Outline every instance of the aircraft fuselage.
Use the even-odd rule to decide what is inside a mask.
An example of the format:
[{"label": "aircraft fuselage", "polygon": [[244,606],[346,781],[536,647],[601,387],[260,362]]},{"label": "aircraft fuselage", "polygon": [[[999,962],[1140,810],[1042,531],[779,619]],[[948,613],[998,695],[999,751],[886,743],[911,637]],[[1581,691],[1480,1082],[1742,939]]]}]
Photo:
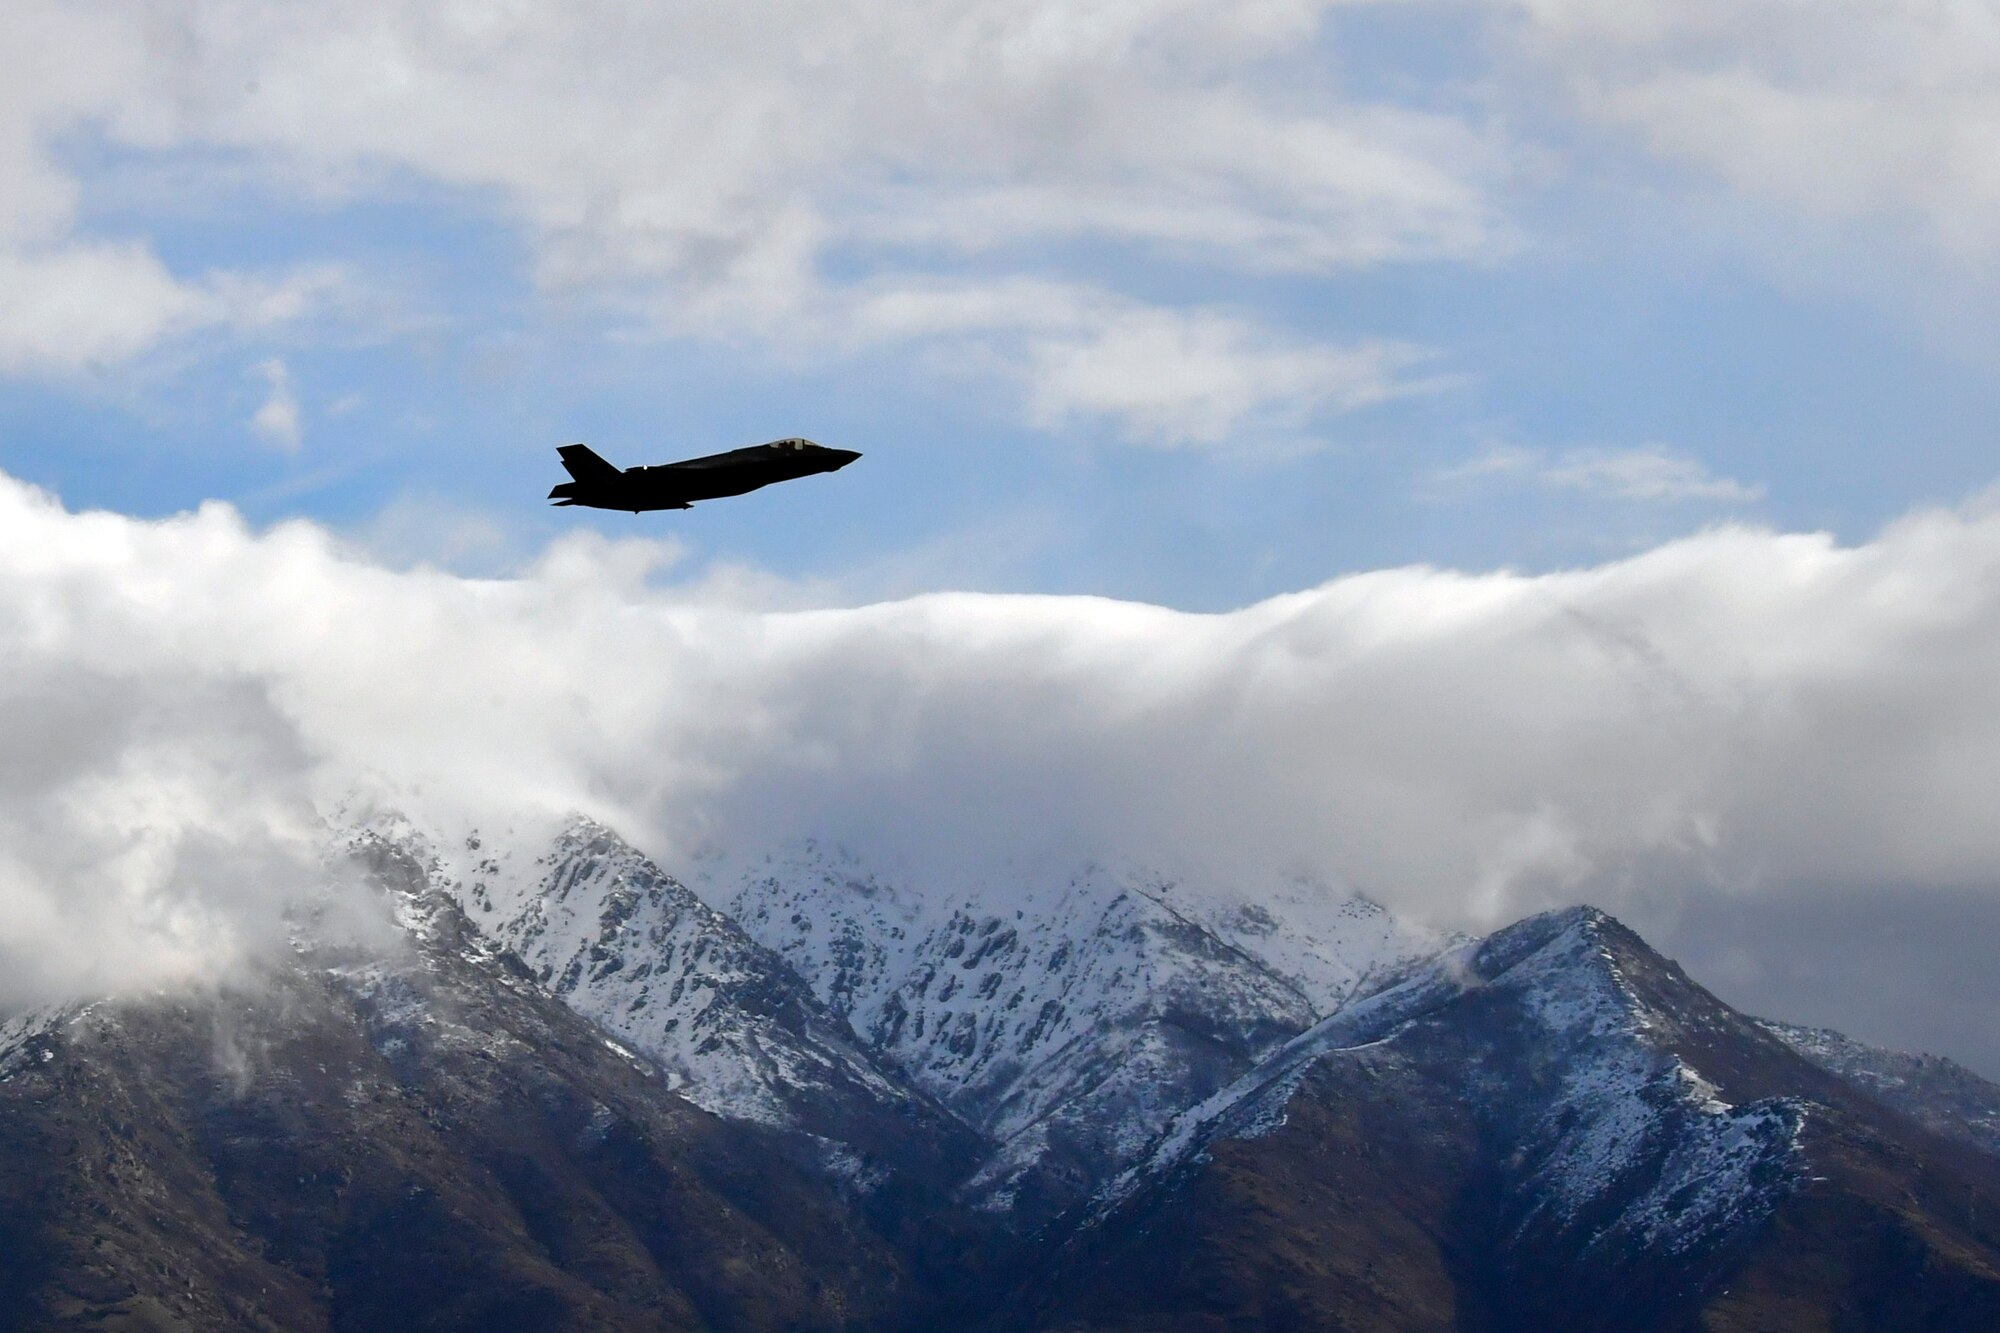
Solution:
[{"label": "aircraft fuselage", "polygon": [[563,446],[558,451],[574,480],[554,487],[548,497],[560,504],[639,512],[687,508],[696,502],[744,494],[773,483],[836,470],[861,457],[857,452],[828,448],[803,439],[792,438],[668,464],[618,469],[582,445]]}]

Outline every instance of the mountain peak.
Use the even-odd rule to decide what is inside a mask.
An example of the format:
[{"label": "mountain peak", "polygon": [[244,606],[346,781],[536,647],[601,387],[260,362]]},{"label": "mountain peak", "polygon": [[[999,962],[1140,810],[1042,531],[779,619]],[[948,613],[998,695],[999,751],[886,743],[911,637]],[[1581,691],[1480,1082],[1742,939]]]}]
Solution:
[{"label": "mountain peak", "polygon": [[849,1019],[861,1040],[997,1143],[968,1186],[989,1207],[1034,1213],[1059,1208],[1143,1150],[1175,1111],[1211,1093],[1414,949],[1413,936],[1375,906],[1274,897],[1268,906],[1131,865],[1094,862],[1061,872],[1020,866],[968,881],[927,884],[874,872],[852,854],[803,845],[740,864],[719,857],[702,866],[704,892],[762,942],[787,958],[830,1008]]}]

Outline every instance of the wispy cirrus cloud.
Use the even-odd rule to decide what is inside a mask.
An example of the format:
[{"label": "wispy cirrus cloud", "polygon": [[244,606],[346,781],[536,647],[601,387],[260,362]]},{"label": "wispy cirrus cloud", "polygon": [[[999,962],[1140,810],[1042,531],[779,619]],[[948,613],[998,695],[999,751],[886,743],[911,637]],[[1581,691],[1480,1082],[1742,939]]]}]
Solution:
[{"label": "wispy cirrus cloud", "polygon": [[1109,419],[1129,442],[1166,447],[1244,447],[1298,434],[1321,420],[1390,400],[1436,390],[1448,381],[1428,372],[1434,353],[1393,339],[1337,342],[1282,332],[1228,310],[1153,306],[1082,285],[1023,280],[1001,284],[921,284],[876,291],[857,303],[847,325],[849,336],[862,340],[917,339],[955,341],[978,352],[982,364],[1019,382],[1032,420],[1054,429],[1093,417]]},{"label": "wispy cirrus cloud", "polygon": [[1726,505],[1748,505],[1765,498],[1766,487],[1716,474],[1698,458],[1658,445],[1621,449],[1578,448],[1556,452],[1512,446],[1497,446],[1469,461],[1435,472],[1433,483],[1458,488],[1483,482],[1509,482],[1627,502],[1659,504],[1698,502]]},{"label": "wispy cirrus cloud", "polygon": [[251,371],[266,383],[266,396],[248,423],[251,431],[268,443],[288,451],[296,451],[303,443],[303,427],[300,404],[294,389],[290,370],[283,358],[271,357],[257,364]]},{"label": "wispy cirrus cloud", "polygon": [[1125,438],[1142,443],[1207,446],[1255,444],[1255,437],[1299,432],[1318,417],[1334,415],[1432,389],[1438,383],[1410,373],[1429,359],[1424,349],[1383,339],[1342,345],[1281,335],[1222,313],[1134,307],[1092,327],[1031,339],[1027,350],[1032,416],[1043,425],[1060,426],[1076,416],[1099,415],[1114,418]]}]

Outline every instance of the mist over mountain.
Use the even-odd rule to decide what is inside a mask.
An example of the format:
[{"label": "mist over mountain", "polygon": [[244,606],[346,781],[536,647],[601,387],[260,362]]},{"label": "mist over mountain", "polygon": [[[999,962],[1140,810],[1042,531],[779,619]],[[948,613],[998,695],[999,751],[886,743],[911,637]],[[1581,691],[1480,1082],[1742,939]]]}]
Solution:
[{"label": "mist over mountain", "polygon": [[[6,997],[21,1003],[214,974],[280,946],[284,889],[318,874],[318,822],[359,790],[456,829],[502,821],[547,828],[580,809],[670,858],[831,838],[930,884],[966,884],[1016,863],[1055,875],[1098,857],[1164,867],[1182,883],[1319,884],[1437,929],[1486,931],[1533,910],[1589,900],[1628,917],[1713,977],[1730,998],[2000,1068],[1991,1033],[1964,1019],[2000,997],[1982,942],[2000,870],[1985,781],[2000,747],[2000,517],[1989,505],[1911,515],[1864,545],[1725,527],[1598,568],[1534,577],[1411,568],[1359,575],[1217,616],[1083,598],[942,594],[871,605],[780,606],[777,591],[673,579],[671,546],[577,535],[504,580],[383,568],[307,522],[254,531],[224,505],[157,522],[64,510],[48,495],[0,481],[0,703],[15,741],[0,758]],[[1839,912],[1847,941],[1930,921],[1919,946],[1870,951],[1872,1012],[1856,1012],[1846,971],[1797,956],[1821,911]],[[1960,1004],[1934,1004],[1936,975],[1951,975]]]},{"label": "mist over mountain", "polygon": [[[1980,811],[2000,687],[2000,518],[1982,508],[1915,516],[1866,545],[1723,529],[1600,568],[1540,577],[1389,570],[1211,617],[1095,600],[954,594],[851,607],[778,606],[672,576],[665,548],[574,539],[507,580],[382,568],[305,523],[254,532],[223,506],[159,523],[80,513],[0,482],[0,695],[18,745],[0,759],[0,1004],[0,1244],[13,1258],[0,1299],[30,1327],[1090,1329],[1342,1327],[1489,1329],[1799,1325],[1980,1327],[2000,1316],[1999,1207],[1985,937],[1934,924],[1979,922],[2000,852]],[[1697,944],[1684,972],[1591,898]],[[1838,915],[1841,953],[1812,953],[1821,913]]]}]

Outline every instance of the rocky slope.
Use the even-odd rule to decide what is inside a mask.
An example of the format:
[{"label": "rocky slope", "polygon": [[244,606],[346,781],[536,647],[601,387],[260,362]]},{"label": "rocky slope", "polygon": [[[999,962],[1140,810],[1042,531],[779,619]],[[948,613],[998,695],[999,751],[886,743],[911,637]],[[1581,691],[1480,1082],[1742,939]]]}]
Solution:
[{"label": "rocky slope", "polygon": [[1760,1025],[1809,1061],[1891,1108],[1904,1113],[1938,1134],[1959,1138],[1989,1153],[2000,1154],[2000,1089],[1947,1057],[1874,1048],[1832,1030],[1766,1021]]},{"label": "rocky slope", "polygon": [[510,952],[569,1007],[667,1071],[669,1084],[692,1102],[723,1117],[782,1130],[794,1148],[866,1193],[897,1182],[930,1186],[980,1151],[980,1140],[920,1088],[862,1048],[844,1017],[828,1009],[791,967],[605,827],[587,819],[571,822],[544,848],[490,845],[475,834],[446,846],[391,817],[373,831],[421,863],[428,884],[457,903],[492,941]]},{"label": "rocky slope", "polygon": [[202,994],[138,997],[13,1019],[0,1042],[0,1325],[22,1328],[182,1329],[593,1328],[838,1328],[895,1324],[912,1310],[908,1262],[815,1177],[790,1165],[763,1128],[712,1117],[669,1090],[666,1075],[566,1007],[429,885],[422,866],[394,845],[364,839],[355,848],[396,913],[402,942],[389,949],[328,945],[303,932],[297,955],[240,984]]},{"label": "rocky slope", "polygon": [[[1530,920],[1413,968],[1396,984],[1330,1018],[1179,1119],[1143,1162],[1111,1182],[1078,1217],[1041,1307],[1045,1321],[1066,1328],[1348,1327],[1550,1329],[1796,1328],[1853,1326],[1979,1328],[2000,1317],[2000,1161],[1941,1139],[1798,1054],[1755,1021],[1727,1009],[1612,919],[1581,909]],[[1951,1187],[1926,1175],[1949,1164]]]}]

